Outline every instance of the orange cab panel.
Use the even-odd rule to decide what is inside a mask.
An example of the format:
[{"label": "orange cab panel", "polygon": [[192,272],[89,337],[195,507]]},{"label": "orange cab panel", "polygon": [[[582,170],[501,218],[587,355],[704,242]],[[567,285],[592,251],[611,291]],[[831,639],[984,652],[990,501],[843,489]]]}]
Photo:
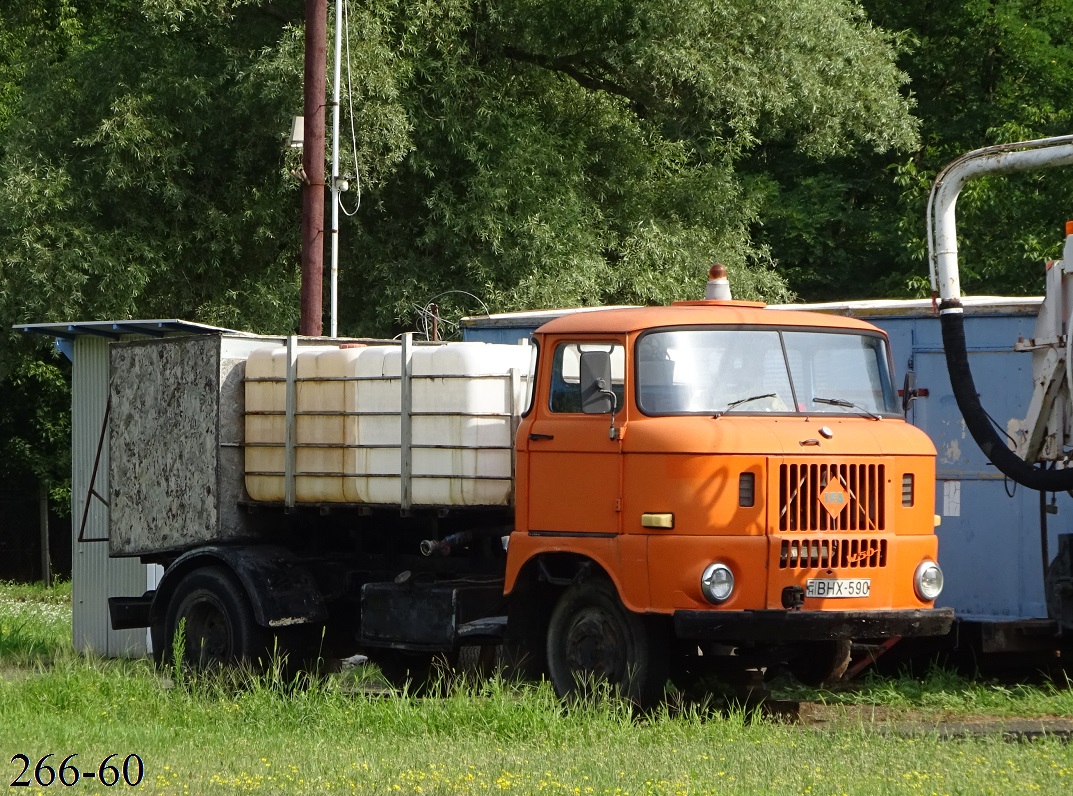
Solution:
[{"label": "orange cab panel", "polygon": [[700,585],[705,568],[716,561],[725,564],[734,572],[735,587],[733,594],[718,610],[753,610],[766,608],[767,574],[767,539],[763,537],[703,536],[674,535],[649,538],[649,558],[652,611],[666,614],[681,609],[717,609],[702,596]]},{"label": "orange cab panel", "polygon": [[528,457],[529,491],[527,528],[534,530],[587,533],[617,533],[619,529],[620,457],[616,449],[601,452],[572,449],[580,446],[557,445],[554,439],[535,444]]}]

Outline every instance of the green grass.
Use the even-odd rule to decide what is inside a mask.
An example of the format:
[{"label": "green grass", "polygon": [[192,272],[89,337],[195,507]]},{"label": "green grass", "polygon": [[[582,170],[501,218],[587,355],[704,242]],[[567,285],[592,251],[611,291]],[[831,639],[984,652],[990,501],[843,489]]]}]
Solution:
[{"label": "green grass", "polygon": [[994,682],[971,680],[940,668],[932,668],[922,680],[906,677],[887,679],[870,675],[851,691],[812,694],[829,704],[882,705],[894,714],[927,712],[952,717],[995,716],[1044,717],[1053,716],[1073,718],[1073,684],[1068,677],[1038,685],[1017,684],[1007,685]]},{"label": "green grass", "polygon": [[70,649],[71,627],[71,582],[61,583],[49,589],[39,585],[15,584],[0,582],[0,661],[5,665],[41,662]]},{"label": "green grass", "polygon": [[[279,670],[193,675],[156,670],[148,661],[109,661],[76,655],[69,647],[69,627],[59,634],[45,614],[40,627],[20,620],[33,613],[25,606],[10,607],[11,587],[0,587],[0,623],[17,612],[20,643],[0,648],[0,754],[4,763],[20,752],[34,761],[51,752],[54,766],[70,753],[81,770],[95,770],[107,755],[137,753],[145,763],[146,778],[136,790],[84,781],[70,792],[190,794],[272,793],[537,794],[900,794],[1073,793],[1073,747],[1054,739],[1010,744],[997,736],[950,741],[929,733],[900,738],[858,721],[822,731],[733,711],[668,708],[641,718],[611,699],[564,707],[545,685],[521,687],[494,680],[475,686],[451,686],[439,697],[420,699],[365,688],[375,677],[361,668],[321,679],[289,680]],[[968,682],[939,671],[923,681],[869,681],[861,692],[823,693],[828,702],[886,705],[904,710],[1000,713],[1004,705],[1011,715],[1070,715],[1068,692],[1061,689],[1005,689]],[[10,784],[21,766],[9,764],[0,785]],[[55,597],[41,593],[39,601],[47,606]]]}]

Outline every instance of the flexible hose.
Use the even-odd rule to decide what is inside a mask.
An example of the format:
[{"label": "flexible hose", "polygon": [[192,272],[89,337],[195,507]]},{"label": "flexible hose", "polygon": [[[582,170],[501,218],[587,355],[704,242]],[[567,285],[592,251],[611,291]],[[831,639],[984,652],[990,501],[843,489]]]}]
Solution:
[{"label": "flexible hose", "polygon": [[1048,544],[1047,496],[1046,492],[1041,491],[1039,497],[1039,511],[1040,539],[1043,581],[1046,585],[1048,571],[1050,562]]},{"label": "flexible hose", "polygon": [[1014,481],[1034,490],[1055,492],[1073,490],[1073,469],[1047,470],[1027,463],[1010,450],[992,425],[980,401],[969,366],[965,338],[963,313],[959,299],[946,299],[940,305],[940,320],[949,376],[956,401],[970,433],[989,461],[1001,472]]}]

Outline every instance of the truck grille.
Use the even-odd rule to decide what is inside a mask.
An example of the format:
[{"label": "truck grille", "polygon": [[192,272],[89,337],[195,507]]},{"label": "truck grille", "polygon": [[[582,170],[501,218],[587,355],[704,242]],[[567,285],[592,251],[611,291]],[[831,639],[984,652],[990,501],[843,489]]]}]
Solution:
[{"label": "truck grille", "polygon": [[781,544],[779,563],[780,569],[809,568],[878,568],[886,566],[887,554],[887,540],[871,538],[826,539],[802,539],[784,540]]},{"label": "truck grille", "polygon": [[792,464],[784,463],[780,465],[779,488],[779,530],[797,532],[836,531],[883,531],[885,527],[885,466],[881,464],[831,463],[810,463]]}]

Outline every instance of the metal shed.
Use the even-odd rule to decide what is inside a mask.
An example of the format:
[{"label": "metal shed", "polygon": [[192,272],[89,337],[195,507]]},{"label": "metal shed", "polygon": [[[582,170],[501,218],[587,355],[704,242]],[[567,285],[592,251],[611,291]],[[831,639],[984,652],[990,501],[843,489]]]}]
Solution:
[{"label": "metal shed", "polygon": [[107,441],[103,435],[109,391],[109,344],[114,341],[170,336],[225,333],[242,335],[246,333],[175,319],[23,324],[14,328],[55,338],[57,348],[72,361],[72,481],[71,488],[73,643],[76,650],[111,657],[139,657],[151,651],[146,630],[111,630],[106,598],[139,593],[155,586],[162,568],[143,564],[136,558],[109,558],[110,517],[107,503],[109,466]]}]

